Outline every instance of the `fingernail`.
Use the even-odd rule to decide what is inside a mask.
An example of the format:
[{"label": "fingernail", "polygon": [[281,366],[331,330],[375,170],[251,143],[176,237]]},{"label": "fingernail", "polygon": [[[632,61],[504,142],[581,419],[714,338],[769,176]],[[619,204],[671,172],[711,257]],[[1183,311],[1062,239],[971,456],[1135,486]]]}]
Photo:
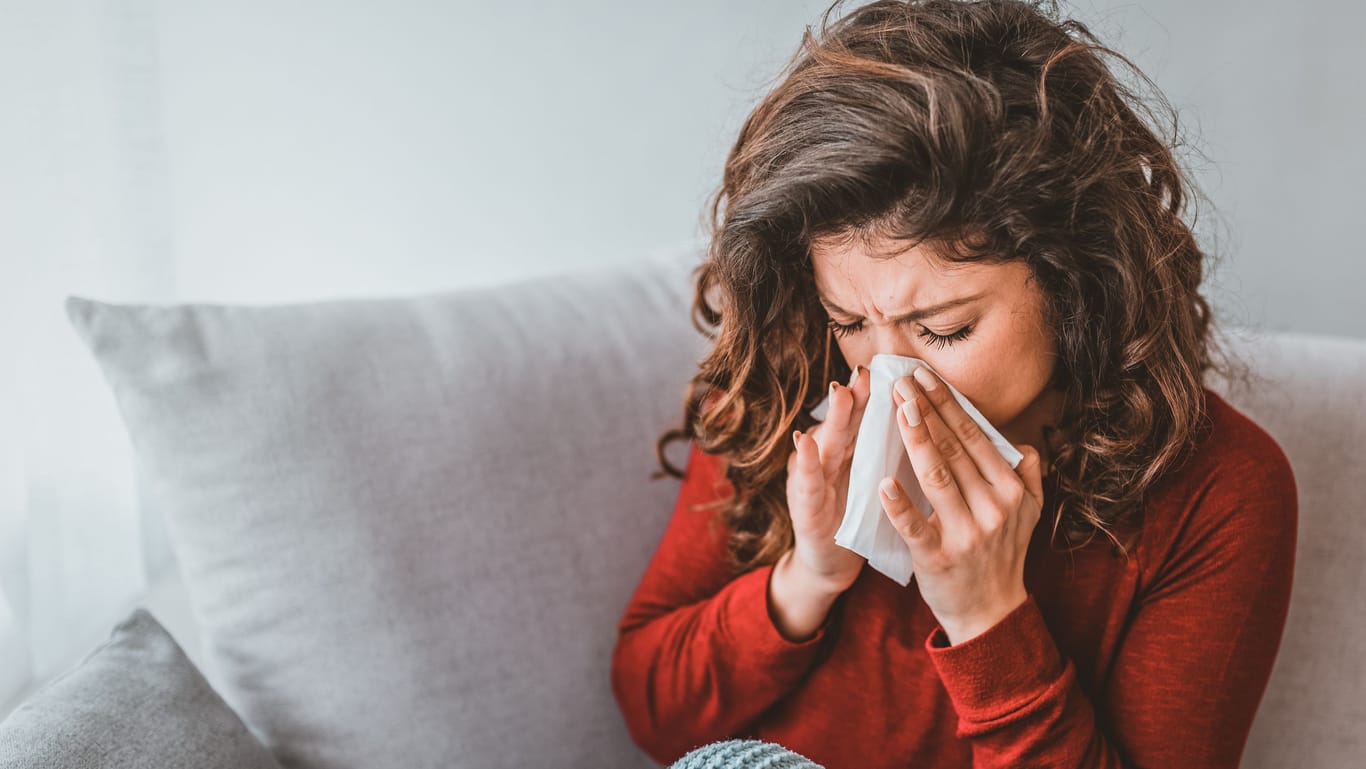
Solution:
[{"label": "fingernail", "polygon": [[850,381],[848,386],[852,388],[857,381],[861,370],[861,365],[856,365],[853,370],[851,376]]},{"label": "fingernail", "polygon": [[793,434],[793,438],[794,448],[799,449],[799,437],[801,434],[801,430],[794,430]]},{"label": "fingernail", "polygon": [[888,498],[894,500],[900,498],[896,490],[896,485],[894,481],[890,479],[886,479],[881,485],[881,488]]},{"label": "fingernail", "polygon": [[898,378],[894,386],[895,391],[905,400],[912,400],[915,396],[914,390],[911,384],[904,378]]},{"label": "fingernail", "polygon": [[934,375],[926,368],[922,366],[916,368],[912,374],[925,390],[929,391],[937,388],[938,384]]},{"label": "fingernail", "polygon": [[829,387],[829,393],[832,395],[837,391],[839,386],[837,382],[831,380]]},{"label": "fingernail", "polygon": [[920,422],[920,415],[914,399],[910,399],[903,402],[902,407],[902,411],[907,421],[910,426],[917,426]]}]

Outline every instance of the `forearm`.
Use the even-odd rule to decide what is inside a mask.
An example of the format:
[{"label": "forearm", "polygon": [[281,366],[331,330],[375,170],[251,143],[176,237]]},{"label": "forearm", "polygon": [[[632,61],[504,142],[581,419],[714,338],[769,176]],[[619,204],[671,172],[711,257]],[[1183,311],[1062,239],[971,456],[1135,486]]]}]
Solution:
[{"label": "forearm", "polygon": [[765,566],[740,575],[707,600],[648,616],[659,608],[643,611],[651,602],[643,598],[629,610],[613,655],[612,686],[634,740],[653,757],[667,765],[698,744],[735,736],[755,718],[799,683],[818,653],[824,634],[819,628],[804,641],[794,642],[784,637],[772,619],[766,596],[774,568]]}]

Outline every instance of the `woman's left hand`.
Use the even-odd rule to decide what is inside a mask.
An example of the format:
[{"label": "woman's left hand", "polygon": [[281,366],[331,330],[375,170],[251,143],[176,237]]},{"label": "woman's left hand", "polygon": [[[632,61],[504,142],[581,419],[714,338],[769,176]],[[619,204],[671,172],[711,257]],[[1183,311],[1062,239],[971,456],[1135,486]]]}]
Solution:
[{"label": "woman's left hand", "polygon": [[[909,548],[920,592],[953,645],[963,642],[993,626],[1027,599],[1023,576],[1025,554],[1041,512],[1043,496],[1039,454],[1031,445],[1016,446],[1025,457],[1013,469],[981,428],[930,370],[923,366],[899,380],[893,394],[901,435],[920,487],[934,509],[929,518],[913,504],[896,478],[884,478],[879,489],[884,511]],[[920,417],[918,425],[908,423],[902,389],[912,394],[911,401]]]}]

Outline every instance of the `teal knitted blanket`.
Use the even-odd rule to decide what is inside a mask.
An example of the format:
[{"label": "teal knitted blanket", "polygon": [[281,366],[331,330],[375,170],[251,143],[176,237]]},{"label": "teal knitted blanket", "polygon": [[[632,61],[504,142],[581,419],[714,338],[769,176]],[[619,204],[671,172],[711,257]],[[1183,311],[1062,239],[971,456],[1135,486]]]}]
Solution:
[{"label": "teal knitted blanket", "polygon": [[694,749],[672,764],[668,769],[825,769],[818,764],[775,743],[756,740],[745,740],[733,739],[715,742]]}]

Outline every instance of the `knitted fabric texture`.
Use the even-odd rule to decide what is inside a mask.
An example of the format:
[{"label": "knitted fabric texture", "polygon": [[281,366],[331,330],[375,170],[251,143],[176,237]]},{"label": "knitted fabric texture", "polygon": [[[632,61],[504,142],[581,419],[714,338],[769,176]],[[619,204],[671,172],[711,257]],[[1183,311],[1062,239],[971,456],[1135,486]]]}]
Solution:
[{"label": "knitted fabric texture", "polygon": [[694,749],[672,764],[668,769],[825,769],[821,766],[803,756],[788,750],[775,743],[752,739],[746,740],[733,739],[715,742]]}]

